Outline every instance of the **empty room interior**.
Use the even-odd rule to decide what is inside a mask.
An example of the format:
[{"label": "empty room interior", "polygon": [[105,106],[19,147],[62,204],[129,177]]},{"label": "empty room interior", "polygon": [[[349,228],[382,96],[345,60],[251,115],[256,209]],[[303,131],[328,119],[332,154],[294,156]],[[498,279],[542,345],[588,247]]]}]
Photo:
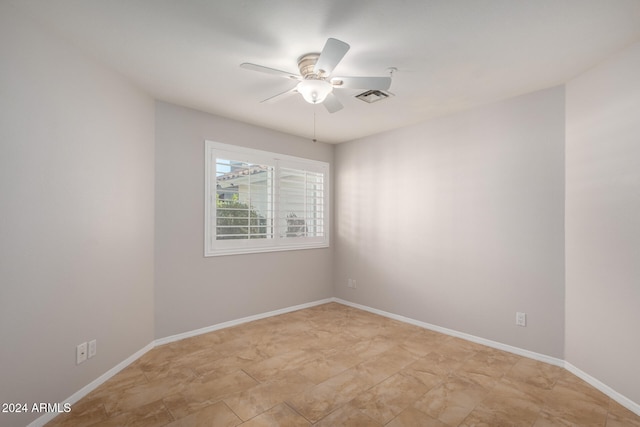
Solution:
[{"label": "empty room interior", "polygon": [[640,426],[640,3],[636,0],[336,1],[0,0],[0,426],[311,426]]}]

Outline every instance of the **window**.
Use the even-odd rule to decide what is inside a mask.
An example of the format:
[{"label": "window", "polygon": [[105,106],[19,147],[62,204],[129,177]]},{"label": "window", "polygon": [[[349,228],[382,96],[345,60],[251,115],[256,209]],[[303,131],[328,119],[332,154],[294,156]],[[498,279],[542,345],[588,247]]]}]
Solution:
[{"label": "window", "polygon": [[205,141],[205,256],[211,256],[324,247],[329,247],[329,167],[327,163],[214,142]]}]

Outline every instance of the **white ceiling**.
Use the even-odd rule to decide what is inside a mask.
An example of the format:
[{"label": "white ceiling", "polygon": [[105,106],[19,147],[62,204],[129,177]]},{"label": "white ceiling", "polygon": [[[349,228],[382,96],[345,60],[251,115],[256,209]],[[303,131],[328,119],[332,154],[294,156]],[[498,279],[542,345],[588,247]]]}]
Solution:
[{"label": "white ceiling", "polygon": [[[388,130],[474,106],[560,84],[640,39],[640,0],[311,0],[10,0],[17,6],[76,46],[132,80],[155,98],[257,125],[309,138],[313,136],[315,112],[317,140],[337,143]],[[386,76],[388,66],[397,68],[390,91],[397,96],[371,105],[352,97],[362,91],[342,89],[336,93],[346,108],[331,115],[321,106],[308,105],[298,94],[271,105],[258,102],[294,86],[295,81],[239,68],[244,61],[297,73],[296,59],[302,54],[321,51],[328,36],[348,42],[352,47],[332,74],[348,76]]]}]

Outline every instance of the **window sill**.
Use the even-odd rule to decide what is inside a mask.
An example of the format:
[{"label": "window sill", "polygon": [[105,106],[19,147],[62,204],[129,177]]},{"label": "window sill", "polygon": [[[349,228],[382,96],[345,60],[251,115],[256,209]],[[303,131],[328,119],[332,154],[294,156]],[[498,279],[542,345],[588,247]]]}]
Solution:
[{"label": "window sill", "polygon": [[274,247],[268,247],[238,248],[234,248],[213,250],[205,251],[204,257],[211,257],[237,255],[263,253],[273,252],[292,251],[312,249],[322,249],[330,247],[329,243],[318,244],[314,243],[315,244],[303,245],[285,245]]}]

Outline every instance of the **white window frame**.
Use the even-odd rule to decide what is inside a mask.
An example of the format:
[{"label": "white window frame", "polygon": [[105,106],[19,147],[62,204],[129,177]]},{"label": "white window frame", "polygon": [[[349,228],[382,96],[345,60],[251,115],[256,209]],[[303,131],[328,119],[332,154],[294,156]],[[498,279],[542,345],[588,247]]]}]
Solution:
[{"label": "white window frame", "polygon": [[[204,257],[293,250],[323,248],[329,247],[330,239],[330,168],[328,163],[222,143],[209,140],[205,140],[205,196]],[[257,164],[269,165],[274,167],[274,174],[272,196],[271,201],[274,205],[273,220],[273,238],[260,239],[216,240],[216,196],[217,192],[216,183],[216,162],[218,158]],[[279,201],[280,193],[278,184],[281,168],[290,168],[323,174],[323,237],[280,237],[277,221],[280,214],[279,209]]]}]

